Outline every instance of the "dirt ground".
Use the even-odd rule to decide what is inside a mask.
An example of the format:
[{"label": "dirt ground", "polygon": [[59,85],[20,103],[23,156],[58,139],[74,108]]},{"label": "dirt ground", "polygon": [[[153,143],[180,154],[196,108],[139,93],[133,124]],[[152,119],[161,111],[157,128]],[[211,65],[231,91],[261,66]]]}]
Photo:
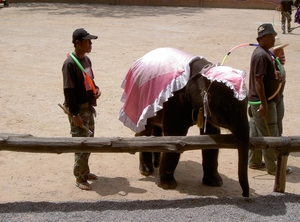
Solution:
[{"label": "dirt ground", "polygon": [[[273,23],[282,43],[291,43],[286,49],[286,58],[287,82],[285,92],[285,101],[284,136],[299,136],[300,121],[299,108],[300,101],[299,86],[299,77],[300,29],[296,29],[290,34],[281,34],[278,12],[271,10],[255,10],[167,7],[147,7],[69,4],[13,4],[8,8],[0,8],[1,30],[0,47],[0,106],[2,110],[0,116],[0,133],[29,134],[38,137],[70,137],[68,119],[57,104],[63,102],[62,80],[61,67],[67,53],[73,50],[71,39],[72,32],[77,28],[83,27],[91,33],[100,36],[93,43],[93,49],[89,56],[92,60],[95,80],[101,89],[102,95],[96,108],[98,115],[96,119],[96,137],[132,137],[133,133],[116,118],[122,105],[120,101],[122,90],[120,86],[127,71],[132,62],[152,49],[168,46],[180,49],[194,55],[202,55],[214,63],[220,62],[231,48],[242,43],[256,43],[256,29],[263,22]],[[90,160],[91,171],[99,176],[98,180],[92,183],[92,191],[82,191],[75,187],[72,171],[74,154],[40,154],[0,151],[0,202],[31,201],[78,201],[180,199],[193,196],[240,197],[242,192],[237,179],[237,150],[221,149],[219,161],[219,170],[224,181],[224,185],[218,189],[202,185],[201,151],[190,151],[183,153],[175,174],[179,187],[174,190],[162,190],[156,186],[157,169],[151,177],[143,177],[138,171],[138,154],[112,154],[92,153]],[[249,179],[252,197],[267,195],[272,192],[274,184],[274,176],[268,175],[265,170],[249,170]],[[293,169],[293,173],[287,176],[286,193],[300,194],[300,178],[299,153],[290,153],[288,163]],[[249,60],[254,47],[244,47],[236,50],[227,58],[225,65],[245,70],[249,74]],[[189,135],[198,135],[198,129],[194,127],[189,131]]]}]

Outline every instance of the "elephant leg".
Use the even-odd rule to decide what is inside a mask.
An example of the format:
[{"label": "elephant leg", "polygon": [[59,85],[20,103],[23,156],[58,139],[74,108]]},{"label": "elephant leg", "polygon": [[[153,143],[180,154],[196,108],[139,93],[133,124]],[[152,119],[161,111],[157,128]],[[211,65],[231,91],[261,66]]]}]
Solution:
[{"label": "elephant leg", "polygon": [[[151,175],[153,172],[152,154],[152,152],[140,152],[139,155],[139,170],[142,175],[147,176]],[[152,132],[152,125],[147,125],[145,130],[139,133],[136,133],[135,136],[151,136]]]},{"label": "elephant leg", "polygon": [[[164,189],[174,189],[177,187],[177,183],[174,177],[174,173],[179,161],[181,153],[173,153],[165,152],[167,153],[162,153],[162,155],[160,163],[159,173],[160,177],[159,176],[158,186]],[[167,136],[182,136],[186,135],[190,126],[188,121],[185,120],[187,119],[182,118],[179,120],[175,117],[181,116],[179,117],[184,117],[188,116],[187,114],[183,113],[177,113],[175,112],[173,107],[177,107],[175,105],[171,107],[172,109],[172,114],[167,115],[171,119],[167,119],[165,115],[164,124],[164,135]],[[172,116],[173,113],[176,116]],[[173,120],[176,119],[176,121]]]},{"label": "elephant leg", "polygon": [[[221,177],[218,172],[218,157],[219,149],[204,149],[203,148],[202,153],[203,178],[202,180],[203,184],[210,186],[218,187],[223,185],[223,181]],[[206,129],[206,134],[220,134],[220,129],[219,129],[208,123],[207,122]],[[202,129],[201,130],[201,134],[205,134]]]},{"label": "elephant leg", "polygon": [[180,153],[163,153],[162,156],[160,167],[159,171],[160,175],[158,183],[158,186],[164,189],[174,189],[177,187],[177,183],[174,177],[174,172],[176,168],[179,161],[180,155]]},{"label": "elephant leg", "polygon": [[[191,116],[192,110],[191,106],[187,103],[182,103],[183,99],[178,94],[170,98],[167,103],[164,103],[163,114],[163,132],[164,136],[184,136],[187,134],[188,130],[193,124]],[[157,184],[160,187],[164,189],[174,189],[177,187],[177,183],[174,177],[174,173],[179,161],[181,153],[174,153],[166,152],[162,153],[159,170],[159,178]],[[182,95],[185,95],[185,91],[183,91]]]},{"label": "elephant leg", "polygon": [[139,158],[140,162],[139,167],[140,173],[145,176],[150,176],[153,172],[152,156],[152,152],[140,152],[139,154]]},{"label": "elephant leg", "polygon": [[218,156],[219,150],[217,149],[213,149],[209,150],[202,150],[202,154],[203,160],[202,164],[203,166],[203,178],[202,180],[203,184],[210,186],[218,187],[223,185],[223,181],[217,170],[218,166]]},{"label": "elephant leg", "polygon": [[154,158],[153,165],[155,168],[158,168],[160,164],[160,160],[161,154],[158,152],[154,152],[153,155],[153,160]]},{"label": "elephant leg", "polygon": [[[160,152],[154,152],[153,155],[153,166],[156,168],[158,168],[160,163],[160,156],[161,156]],[[162,130],[161,126],[153,126],[152,133],[153,136],[163,136]]]}]

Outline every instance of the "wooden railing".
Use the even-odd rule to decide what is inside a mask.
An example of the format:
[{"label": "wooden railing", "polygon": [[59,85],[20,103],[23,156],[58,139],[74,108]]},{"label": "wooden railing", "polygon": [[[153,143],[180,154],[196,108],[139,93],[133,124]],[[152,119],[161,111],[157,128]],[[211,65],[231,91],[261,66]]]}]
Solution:
[{"label": "wooden railing", "polygon": [[[238,148],[232,135],[212,135],[190,136],[177,136],[155,137],[130,137],[126,138],[116,137],[109,138],[105,137],[51,137],[34,137],[30,135],[6,134],[0,134],[0,150],[7,151],[41,153],[55,153],[59,154],[66,153],[84,152],[99,153],[129,153],[133,154],[137,152],[181,152],[192,150],[217,148],[236,149]],[[290,152],[300,152],[300,137],[295,136],[293,137],[260,137],[250,138],[250,149],[254,150],[257,149],[273,149],[277,154],[277,169],[275,177],[274,192],[285,192],[286,174],[286,168],[288,156]]]}]

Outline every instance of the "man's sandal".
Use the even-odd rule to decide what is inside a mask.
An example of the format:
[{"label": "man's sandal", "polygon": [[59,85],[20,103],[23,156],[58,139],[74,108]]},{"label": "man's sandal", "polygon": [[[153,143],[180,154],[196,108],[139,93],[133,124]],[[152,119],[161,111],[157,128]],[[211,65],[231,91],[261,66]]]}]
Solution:
[{"label": "man's sandal", "polygon": [[75,185],[82,190],[91,190],[92,189],[91,185],[87,182],[76,182]]},{"label": "man's sandal", "polygon": [[89,173],[88,176],[87,180],[97,180],[98,178],[95,174]]}]

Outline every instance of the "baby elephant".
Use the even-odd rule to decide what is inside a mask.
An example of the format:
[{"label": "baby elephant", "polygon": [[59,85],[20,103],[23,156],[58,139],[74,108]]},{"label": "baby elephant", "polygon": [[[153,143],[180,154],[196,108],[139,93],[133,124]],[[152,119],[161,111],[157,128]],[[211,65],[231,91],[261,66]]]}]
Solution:
[{"label": "baby elephant", "polygon": [[[249,143],[249,128],[247,116],[247,102],[245,82],[245,72],[228,67],[214,65],[201,56],[193,56],[173,48],[158,48],[146,54],[132,64],[122,85],[124,92],[121,99],[124,103],[119,114],[119,120],[135,132],[137,136],[185,136],[189,128],[198,122],[203,123],[199,134],[220,134],[220,127],[229,129],[235,138],[238,148],[238,174],[244,197],[249,197],[248,170],[247,166]],[[174,173],[179,161],[180,153],[174,153],[166,152],[159,155],[159,153],[141,152],[140,157],[140,173],[146,176],[153,174],[153,167],[159,167],[159,177],[158,186],[165,189],[173,189],[177,187],[177,183],[174,177]],[[214,149],[202,149],[203,183],[210,186],[221,186],[223,182],[218,170],[218,147]]]}]

